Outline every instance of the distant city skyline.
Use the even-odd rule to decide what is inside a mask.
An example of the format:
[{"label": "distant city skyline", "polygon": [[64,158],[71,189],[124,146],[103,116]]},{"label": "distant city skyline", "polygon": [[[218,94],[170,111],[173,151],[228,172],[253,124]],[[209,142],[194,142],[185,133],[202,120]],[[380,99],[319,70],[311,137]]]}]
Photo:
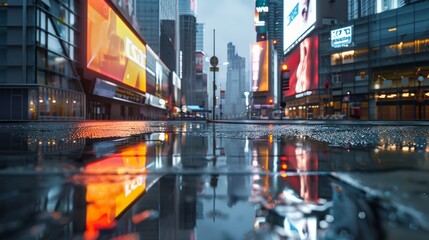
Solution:
[{"label": "distant city skyline", "polygon": [[[226,67],[221,64],[227,61],[227,43],[232,42],[236,47],[237,53],[241,56],[245,57],[246,61],[246,74],[249,70],[250,48],[250,44],[256,41],[256,35],[253,24],[253,19],[255,2],[246,0],[215,0],[198,0],[197,18],[197,22],[205,24],[204,33],[204,51],[208,57],[213,56],[213,29],[215,29],[215,53],[219,60],[220,66],[220,71],[216,76],[217,84],[219,85],[218,79],[223,90],[226,86]],[[213,79],[210,73],[207,80],[211,81]],[[209,64],[207,64],[206,68],[208,68]]]}]

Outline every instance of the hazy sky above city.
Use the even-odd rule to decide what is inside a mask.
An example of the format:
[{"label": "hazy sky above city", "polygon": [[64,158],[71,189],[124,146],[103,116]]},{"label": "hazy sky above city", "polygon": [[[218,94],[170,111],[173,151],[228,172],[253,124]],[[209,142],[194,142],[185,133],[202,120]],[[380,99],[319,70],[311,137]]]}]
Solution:
[{"label": "hazy sky above city", "polygon": [[[205,24],[204,41],[204,51],[209,58],[213,55],[213,29],[215,29],[215,54],[219,59],[219,63],[221,64],[227,61],[227,44],[231,41],[236,47],[236,52],[241,56],[246,58],[246,72],[249,72],[250,48],[250,44],[255,41],[256,35],[253,24],[254,6],[254,0],[198,0],[197,17],[197,22]],[[220,64],[220,71],[215,80],[221,80],[223,89],[226,78],[226,67]],[[208,79],[212,80],[211,73],[209,73]]]}]

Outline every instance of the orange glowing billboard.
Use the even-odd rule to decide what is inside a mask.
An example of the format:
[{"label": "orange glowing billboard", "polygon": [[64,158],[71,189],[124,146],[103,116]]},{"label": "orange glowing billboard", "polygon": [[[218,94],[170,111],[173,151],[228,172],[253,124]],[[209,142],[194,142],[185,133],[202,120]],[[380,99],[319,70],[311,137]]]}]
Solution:
[{"label": "orange glowing billboard", "polygon": [[87,2],[88,11],[87,32],[87,68],[142,91],[146,93],[146,47],[142,41],[131,31],[125,23],[104,0],[91,0]]},{"label": "orange glowing billboard", "polygon": [[269,41],[259,41],[261,42],[256,42],[252,44],[251,49],[251,86],[252,92],[260,92],[269,90]]}]

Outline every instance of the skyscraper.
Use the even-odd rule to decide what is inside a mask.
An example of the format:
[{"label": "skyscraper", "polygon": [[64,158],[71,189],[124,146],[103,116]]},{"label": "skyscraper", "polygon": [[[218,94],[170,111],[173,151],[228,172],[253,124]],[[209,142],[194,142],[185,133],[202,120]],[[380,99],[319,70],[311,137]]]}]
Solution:
[{"label": "skyscraper", "polygon": [[196,81],[195,85],[196,97],[196,102],[200,106],[206,109],[208,108],[207,75],[205,71],[205,61],[206,53],[203,51],[204,47],[204,23],[197,23],[196,28],[196,48],[195,59]]},{"label": "skyscraper", "polygon": [[273,40],[277,51],[279,61],[283,61],[283,1],[281,0],[269,0],[268,4],[269,8],[268,12],[267,29],[267,39],[269,40]]},{"label": "skyscraper", "polygon": [[45,1],[10,1],[0,6],[0,75],[0,99],[2,106],[0,113],[0,120],[70,120],[83,119],[85,115],[85,108],[86,100],[81,77],[76,63],[80,60],[82,54],[81,47],[76,40],[80,38],[81,30],[76,28],[79,19],[84,18],[77,5],[62,1],[54,1],[47,5]]},{"label": "skyscraper", "polygon": [[255,21],[256,41],[272,40],[276,49],[280,62],[283,58],[283,0],[255,0]]},{"label": "skyscraper", "polygon": [[230,116],[236,116],[246,112],[246,108],[244,94],[245,91],[249,91],[249,84],[246,84],[245,70],[245,58],[240,56],[236,52],[236,47],[230,42],[227,46],[227,58],[228,62],[227,77],[226,85],[225,102],[223,112],[226,117]]},{"label": "skyscraper", "polygon": [[181,59],[182,81],[182,104],[187,105],[199,105],[195,98],[195,87],[193,83],[195,80],[195,61],[196,39],[196,0],[179,0],[180,28],[180,43]]},{"label": "skyscraper", "polygon": [[136,13],[138,24],[140,28],[140,32],[145,41],[158,56],[160,56],[162,61],[165,62],[169,69],[176,72],[178,68],[179,48],[179,33],[178,29],[179,25],[178,16],[178,5],[176,0],[136,0]]},{"label": "skyscraper", "polygon": [[203,51],[204,47],[204,23],[197,23],[196,28],[196,50],[199,51]]}]

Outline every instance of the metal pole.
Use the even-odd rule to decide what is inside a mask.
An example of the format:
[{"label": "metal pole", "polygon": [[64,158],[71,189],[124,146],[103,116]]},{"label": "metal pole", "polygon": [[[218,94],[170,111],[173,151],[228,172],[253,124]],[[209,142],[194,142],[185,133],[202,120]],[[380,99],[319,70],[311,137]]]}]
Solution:
[{"label": "metal pole", "polygon": [[[215,95],[216,88],[215,71],[213,71],[213,110],[212,119],[215,120],[215,116],[216,108],[215,110],[216,104],[216,93]],[[215,56],[215,29],[213,29],[213,56]]]}]

